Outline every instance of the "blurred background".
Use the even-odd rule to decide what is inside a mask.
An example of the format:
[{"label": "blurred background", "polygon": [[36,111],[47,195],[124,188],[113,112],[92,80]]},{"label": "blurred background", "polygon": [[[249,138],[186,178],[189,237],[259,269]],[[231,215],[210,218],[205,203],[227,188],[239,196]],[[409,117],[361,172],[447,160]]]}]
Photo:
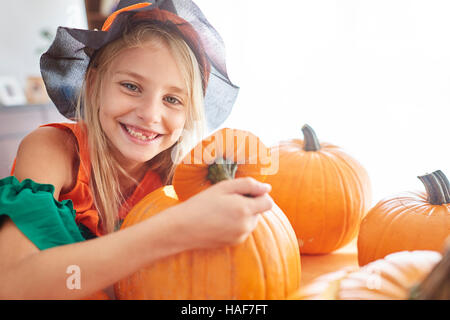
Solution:
[{"label": "blurred background", "polygon": [[[445,0],[290,0],[286,1],[250,0],[195,0],[197,4],[222,36],[226,45],[228,72],[231,80],[241,88],[239,96],[231,115],[223,126],[245,129],[259,136],[266,145],[272,145],[281,140],[302,138],[301,127],[306,123],[313,127],[319,139],[340,146],[356,159],[367,169],[372,181],[374,203],[391,194],[404,191],[424,190],[417,176],[440,169],[450,177],[449,119],[450,102],[450,2]],[[49,46],[58,26],[99,28],[112,9],[115,1],[89,0],[17,0],[1,1],[0,22],[0,102],[0,174],[1,178],[8,175],[20,139],[43,122],[65,121],[42,96],[39,81],[39,57]]]}]

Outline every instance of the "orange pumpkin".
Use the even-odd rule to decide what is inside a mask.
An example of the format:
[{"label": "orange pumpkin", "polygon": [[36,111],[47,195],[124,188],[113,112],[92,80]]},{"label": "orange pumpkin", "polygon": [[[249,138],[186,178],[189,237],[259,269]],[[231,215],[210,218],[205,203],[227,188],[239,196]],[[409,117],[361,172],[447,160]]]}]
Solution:
[{"label": "orange pumpkin", "polygon": [[441,253],[434,251],[404,251],[394,253],[368,264],[360,269],[346,268],[318,277],[311,283],[294,292],[288,299],[295,300],[392,300],[417,299],[450,299],[450,255],[448,250],[442,259]]},{"label": "orange pumpkin", "polygon": [[[250,236],[241,244],[215,249],[193,250],[183,252],[160,260],[118,282],[115,286],[115,294],[118,299],[221,299],[284,299],[299,288],[301,268],[297,242],[293,230],[284,214],[275,206],[272,210],[262,213],[260,222]],[[148,195],[143,199],[132,209],[124,220],[121,228],[126,228],[139,222],[152,217],[159,212],[179,202],[172,186],[166,186],[158,189]]]},{"label": "orange pumpkin", "polygon": [[271,153],[275,159],[278,154],[279,164],[278,172],[274,175],[268,175],[265,182],[272,185],[271,196],[288,218],[296,233],[302,254],[322,254],[329,253],[345,245],[356,237],[361,219],[370,207],[371,201],[371,190],[369,178],[365,169],[354,159],[348,155],[340,148],[329,143],[319,142],[312,128],[306,125],[302,128],[305,140],[295,139],[281,142],[272,148]]},{"label": "orange pumpkin", "polygon": [[264,181],[267,173],[271,170],[272,160],[270,150],[260,141],[258,137],[247,131],[227,128],[223,128],[203,140],[192,149],[177,166],[174,175],[172,182],[178,197],[183,201],[205,189],[215,183],[224,179],[229,179],[247,176],[252,177],[260,181]]},{"label": "orange pumpkin", "polygon": [[426,192],[407,192],[384,199],[379,202],[370,210],[361,223],[358,239],[358,259],[359,265],[364,265],[372,261],[382,258],[388,254],[399,251],[410,250],[429,250],[442,251],[445,240],[450,234],[450,186],[446,177],[440,170],[436,172],[419,177],[425,186]]},{"label": "orange pumpkin", "polygon": [[[261,214],[261,218],[253,232],[243,243],[216,249],[191,250],[160,260],[119,282],[115,288],[116,296],[121,299],[284,299],[299,287],[301,270],[299,249],[294,230],[282,211],[275,204],[272,209]],[[261,143],[257,137],[246,131],[225,128],[218,131],[198,144],[177,166],[174,174],[173,185],[158,189],[147,196],[131,210],[120,228],[124,228],[151,217],[161,211],[184,200],[218,182],[225,179],[232,179],[236,177],[251,176],[260,181],[264,180],[265,170],[270,170],[271,159],[269,150]]]}]

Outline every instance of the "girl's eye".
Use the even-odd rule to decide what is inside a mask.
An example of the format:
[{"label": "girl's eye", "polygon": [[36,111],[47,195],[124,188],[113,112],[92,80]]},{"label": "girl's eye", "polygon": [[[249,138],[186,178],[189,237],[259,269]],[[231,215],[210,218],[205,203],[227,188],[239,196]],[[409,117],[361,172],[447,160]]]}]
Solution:
[{"label": "girl's eye", "polygon": [[177,98],[170,96],[169,96],[165,98],[167,102],[169,102],[171,104],[181,104],[181,103]]},{"label": "girl's eye", "polygon": [[140,89],[137,86],[131,83],[122,83],[121,85],[127,89],[132,91],[135,92],[136,92]]}]

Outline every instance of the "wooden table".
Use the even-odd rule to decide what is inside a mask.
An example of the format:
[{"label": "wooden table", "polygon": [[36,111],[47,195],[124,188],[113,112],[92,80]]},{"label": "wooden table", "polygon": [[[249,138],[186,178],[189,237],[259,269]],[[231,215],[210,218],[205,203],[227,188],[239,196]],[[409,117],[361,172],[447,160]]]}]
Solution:
[{"label": "wooden table", "polygon": [[357,252],[357,237],[352,242],[330,254],[320,255],[301,255],[301,286],[307,285],[309,283],[315,278],[321,275],[335,271],[345,267],[358,267]]}]

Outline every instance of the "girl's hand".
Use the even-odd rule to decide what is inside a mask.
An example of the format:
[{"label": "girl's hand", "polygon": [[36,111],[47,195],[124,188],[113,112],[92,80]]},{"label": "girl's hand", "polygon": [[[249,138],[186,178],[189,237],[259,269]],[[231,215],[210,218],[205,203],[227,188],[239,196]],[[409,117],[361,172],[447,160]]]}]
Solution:
[{"label": "girl's hand", "polygon": [[223,181],[194,196],[177,206],[176,214],[178,219],[180,230],[179,236],[182,237],[189,249],[204,248],[216,248],[222,246],[235,244],[243,242],[254,229],[259,221],[260,214],[272,208],[273,201],[268,194],[272,187],[268,184],[261,183],[249,177]]}]

